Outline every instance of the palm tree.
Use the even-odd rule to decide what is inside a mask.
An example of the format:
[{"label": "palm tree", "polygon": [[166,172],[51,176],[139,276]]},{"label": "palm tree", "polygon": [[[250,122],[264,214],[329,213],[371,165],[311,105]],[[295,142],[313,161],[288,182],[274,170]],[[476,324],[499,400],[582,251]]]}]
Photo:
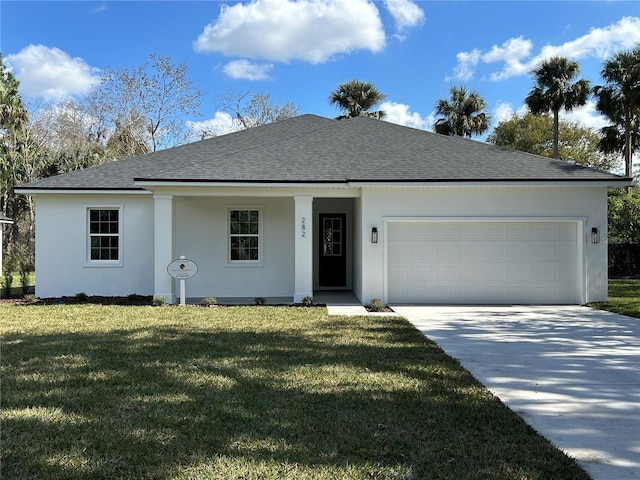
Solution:
[{"label": "palm tree", "polygon": [[22,128],[28,121],[28,113],[22,101],[19,91],[19,83],[10,71],[4,66],[0,52],[0,129],[5,130]]},{"label": "palm tree", "polygon": [[535,77],[535,85],[525,100],[530,110],[534,114],[553,112],[554,118],[554,142],[553,146],[554,158],[558,159],[558,142],[559,110],[571,111],[575,107],[585,105],[590,93],[590,84],[588,80],[583,78],[572,83],[580,71],[579,63],[563,57],[553,57],[541,63],[532,72]]},{"label": "palm tree", "polygon": [[441,98],[436,102],[436,114],[444,116],[437,120],[434,126],[435,132],[444,135],[455,135],[470,138],[474,135],[480,135],[488,130],[490,123],[490,116],[485,112],[486,106],[485,100],[475,91],[468,92],[465,86],[452,86],[450,89],[450,99]]},{"label": "palm tree", "polygon": [[594,87],[593,92],[597,99],[596,108],[613,122],[614,124],[601,129],[602,137],[600,148],[606,153],[617,151],[623,151],[625,160],[625,176],[632,177],[632,155],[634,150],[640,148],[640,45],[633,50],[619,52],[614,57],[603,64],[601,75],[607,85]]},{"label": "palm tree", "polygon": [[369,111],[375,106],[382,101],[385,97],[372,83],[362,81],[354,79],[354,80],[339,84],[336,90],[332,92],[329,98],[329,103],[342,110],[342,115],[335,118],[338,120],[361,116],[365,116],[380,119],[386,115],[383,111]]}]

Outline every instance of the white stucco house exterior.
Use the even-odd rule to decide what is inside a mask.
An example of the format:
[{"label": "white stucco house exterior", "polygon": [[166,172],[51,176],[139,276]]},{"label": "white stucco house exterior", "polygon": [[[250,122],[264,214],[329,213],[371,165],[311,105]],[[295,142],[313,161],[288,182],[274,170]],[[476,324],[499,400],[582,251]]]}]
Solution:
[{"label": "white stucco house exterior", "polygon": [[36,295],[46,297],[77,294],[125,296],[133,293],[164,296],[172,303],[176,301],[176,281],[167,274],[167,265],[182,255],[198,264],[198,275],[188,280],[188,297],[251,298],[296,302],[321,290],[349,290],[365,304],[378,297],[387,303],[504,304],[576,304],[607,299],[607,189],[631,184],[628,178],[458,137],[448,137],[364,117],[338,121],[312,115],[304,115],[283,121],[30,183],[17,190],[36,199]]}]

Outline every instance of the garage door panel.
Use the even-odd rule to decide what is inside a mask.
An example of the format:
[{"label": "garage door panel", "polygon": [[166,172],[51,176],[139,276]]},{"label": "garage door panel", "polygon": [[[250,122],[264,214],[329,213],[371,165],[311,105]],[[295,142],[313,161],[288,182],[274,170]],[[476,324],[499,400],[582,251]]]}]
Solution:
[{"label": "garage door panel", "polygon": [[485,228],[485,239],[503,239],[507,238],[506,225],[502,224],[487,224]]},{"label": "garage door panel", "polygon": [[512,245],[508,245],[508,258],[510,261],[515,260],[526,260],[528,257],[528,249],[526,244],[514,244]]},{"label": "garage door panel", "polygon": [[481,254],[482,252],[481,246],[477,244],[461,244],[460,247],[459,254],[461,259],[470,262],[474,261],[478,261],[482,258]]},{"label": "garage door panel", "polygon": [[478,224],[464,224],[459,226],[459,238],[463,240],[478,240],[484,237],[484,229],[481,229]]},{"label": "garage door panel", "polygon": [[534,281],[540,283],[552,282],[556,280],[555,270],[556,272],[555,265],[536,265],[534,268]]},{"label": "garage door panel", "polygon": [[503,265],[488,265],[484,268],[485,274],[485,280],[491,282],[504,282],[507,277],[507,267]]},{"label": "garage door panel", "polygon": [[486,255],[486,260],[491,261],[500,260],[502,261],[506,259],[506,246],[503,244],[488,244],[485,249]]},{"label": "garage door panel", "polygon": [[507,282],[512,283],[526,283],[532,280],[532,275],[530,266],[527,264],[510,264],[506,266],[506,271],[507,273],[506,278]]},{"label": "garage door panel", "polygon": [[429,282],[431,268],[427,266],[414,266],[410,270],[411,274],[410,277],[410,281],[415,282]]},{"label": "garage door panel", "polygon": [[436,259],[436,254],[433,247],[429,245],[412,244],[408,246],[407,245],[406,249],[410,257],[412,262],[417,262],[422,263],[431,262]]},{"label": "garage door panel", "polygon": [[542,261],[545,260],[553,260],[555,255],[554,254],[555,249],[553,245],[549,244],[542,244],[538,245],[535,245],[534,250],[534,259]]},{"label": "garage door panel", "polygon": [[514,239],[519,240],[526,239],[528,235],[528,226],[524,224],[509,224],[507,227],[507,235],[509,239]]},{"label": "garage door panel", "polygon": [[[438,243],[436,249],[437,259],[441,261],[449,261],[457,259],[459,256],[459,247],[457,244],[445,243]],[[436,258],[433,259],[436,260]]]},{"label": "garage door panel", "polygon": [[432,230],[434,234],[431,238],[442,240],[450,239],[455,240],[459,239],[460,234],[458,225],[454,223],[445,223],[443,224],[439,224],[436,228]]},{"label": "garage door panel", "polygon": [[557,280],[563,282],[568,283],[575,284],[575,274],[574,270],[573,265],[569,264],[563,265],[557,265]]},{"label": "garage door panel", "polygon": [[556,247],[556,260],[565,260],[574,261],[576,254],[575,248],[573,248],[569,245],[560,245]]},{"label": "garage door panel", "polygon": [[578,303],[580,296],[578,277],[578,223],[572,222],[390,222],[388,226],[387,269],[387,290],[389,302],[406,303]]},{"label": "garage door panel", "polygon": [[556,227],[556,238],[560,239],[564,239],[575,240],[577,237],[577,230],[574,225],[570,224],[558,224]]},{"label": "garage door panel", "polygon": [[460,265],[452,264],[441,264],[434,269],[435,273],[435,278],[433,278],[434,281],[439,283],[454,282],[459,280],[458,269]]},{"label": "garage door panel", "polygon": [[483,280],[483,275],[481,269],[478,265],[462,265],[460,268],[460,282],[479,282]]},{"label": "garage door panel", "polygon": [[550,224],[544,224],[538,223],[534,225],[534,239],[543,239],[548,240],[554,238],[556,229],[554,225]]}]

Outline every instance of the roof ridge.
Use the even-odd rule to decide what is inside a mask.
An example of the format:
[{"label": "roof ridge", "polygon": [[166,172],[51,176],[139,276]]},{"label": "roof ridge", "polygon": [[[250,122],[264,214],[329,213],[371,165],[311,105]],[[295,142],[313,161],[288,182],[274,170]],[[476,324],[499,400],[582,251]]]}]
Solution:
[{"label": "roof ridge", "polygon": [[[241,152],[247,152],[252,150],[264,148],[269,145],[282,143],[282,139],[276,139],[270,142],[256,144],[248,147],[236,149],[219,155],[219,159],[231,156]],[[193,159],[184,163],[177,167],[164,170],[154,173],[154,176],[166,174],[176,171],[184,170],[187,166],[193,166],[201,161],[198,159]],[[292,135],[285,140],[288,141],[313,132],[333,127],[335,123],[330,124],[326,122],[326,125],[315,127]],[[305,114],[303,115],[289,118],[261,125],[262,126],[270,126],[283,123],[293,119],[304,117],[313,117],[331,122],[337,121],[311,114]],[[226,135],[238,134],[245,132],[254,128],[258,128],[261,126],[246,128],[229,134]],[[133,181],[142,180],[152,177],[146,176],[141,177],[134,177]],[[220,138],[226,136],[225,135],[214,138]]]}]

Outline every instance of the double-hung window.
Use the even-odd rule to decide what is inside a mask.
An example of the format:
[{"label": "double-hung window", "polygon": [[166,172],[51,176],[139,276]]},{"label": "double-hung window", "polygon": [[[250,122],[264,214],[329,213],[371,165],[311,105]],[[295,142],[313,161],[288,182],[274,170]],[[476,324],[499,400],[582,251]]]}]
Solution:
[{"label": "double-hung window", "polygon": [[240,265],[258,265],[262,264],[262,241],[261,237],[262,231],[262,212],[260,207],[244,207],[240,208],[230,207],[228,211],[228,260],[229,264]]},{"label": "double-hung window", "polygon": [[120,264],[122,260],[121,229],[121,209],[117,207],[90,207],[88,210],[88,236],[89,248],[88,257],[89,263],[99,265],[109,265]]}]

